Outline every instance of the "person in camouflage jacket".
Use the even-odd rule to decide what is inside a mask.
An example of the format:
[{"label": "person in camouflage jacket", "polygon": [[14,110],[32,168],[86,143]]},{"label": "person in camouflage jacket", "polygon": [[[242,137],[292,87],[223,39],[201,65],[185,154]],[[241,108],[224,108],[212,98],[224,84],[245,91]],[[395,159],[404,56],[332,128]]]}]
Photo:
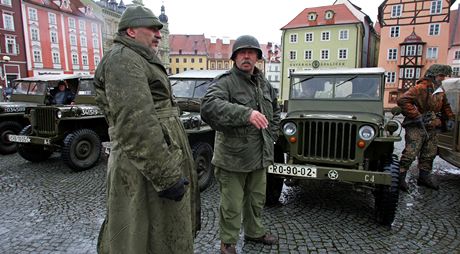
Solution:
[{"label": "person in camouflage jacket", "polygon": [[196,172],[187,136],[178,116],[178,111],[172,96],[170,83],[165,69],[152,48],[158,45],[161,33],[162,24],[150,10],[144,7],[138,6],[126,9],[121,18],[113,46],[104,56],[95,73],[96,99],[98,104],[104,112],[109,125],[109,131],[112,147],[108,162],[107,183],[107,214],[98,239],[98,253],[155,253],[159,254],[170,253],[193,253],[193,238],[199,227],[199,195]]},{"label": "person in camouflage jacket", "polygon": [[255,65],[258,59],[262,59],[262,52],[257,39],[252,36],[245,35],[238,37],[234,44],[231,58],[235,63],[232,69],[218,78],[210,86],[201,104],[201,115],[203,120],[216,130],[215,148],[212,162],[215,166],[215,174],[220,186],[221,198],[219,212],[219,218],[221,245],[221,253],[236,253],[235,246],[239,237],[241,222],[241,214],[243,214],[243,226],[246,240],[271,244],[277,244],[276,237],[266,232],[262,222],[261,215],[265,200],[266,180],[266,168],[273,163],[274,151],[274,143],[277,139],[280,119],[280,110],[276,97],[274,89],[261,72]]},{"label": "person in camouflage jacket", "polygon": [[437,147],[438,139],[437,134],[442,127],[452,128],[454,116],[442,86],[442,81],[447,76],[451,75],[451,67],[447,65],[433,64],[427,71],[424,77],[417,82],[416,86],[412,87],[402,95],[397,104],[402,108],[402,112],[405,117],[403,124],[405,128],[405,147],[400,160],[400,176],[399,183],[400,189],[407,192],[409,190],[406,180],[407,171],[414,160],[418,156],[418,162],[419,176],[416,184],[438,190],[440,185],[433,179],[431,173],[433,165],[433,161],[437,154]]}]

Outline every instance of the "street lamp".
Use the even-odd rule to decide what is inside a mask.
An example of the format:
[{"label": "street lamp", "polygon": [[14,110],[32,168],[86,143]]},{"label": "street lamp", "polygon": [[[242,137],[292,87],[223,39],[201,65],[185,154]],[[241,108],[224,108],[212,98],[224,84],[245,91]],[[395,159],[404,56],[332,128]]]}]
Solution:
[{"label": "street lamp", "polygon": [[2,64],[2,69],[3,73],[2,78],[4,80],[3,87],[3,91],[5,98],[6,96],[7,83],[7,79],[6,68],[5,63],[8,63],[10,61],[10,57],[5,55],[5,56],[2,57],[2,61],[1,59],[0,61]]}]

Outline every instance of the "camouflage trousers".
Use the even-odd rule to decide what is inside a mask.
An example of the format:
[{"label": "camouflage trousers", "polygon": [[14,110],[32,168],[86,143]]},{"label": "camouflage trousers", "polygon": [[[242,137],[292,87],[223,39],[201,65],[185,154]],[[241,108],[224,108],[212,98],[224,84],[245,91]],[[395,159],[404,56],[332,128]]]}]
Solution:
[{"label": "camouflage trousers", "polygon": [[[257,238],[265,234],[265,229],[262,223],[262,216],[261,216],[265,201],[266,185],[266,169],[260,169],[249,172],[232,172],[216,167],[215,172],[216,179],[219,183],[220,191],[219,224],[220,230],[220,238],[223,243],[232,244],[236,244],[238,240],[242,221],[244,230],[245,236]],[[243,221],[240,219],[243,214]]]},{"label": "camouflage trousers", "polygon": [[407,171],[417,156],[418,160],[418,169],[430,172],[432,170],[433,162],[437,154],[437,150],[438,138],[436,130],[427,130],[429,137],[428,137],[423,129],[418,127],[411,127],[405,127],[405,148],[402,153],[400,161],[400,171],[403,172]]}]

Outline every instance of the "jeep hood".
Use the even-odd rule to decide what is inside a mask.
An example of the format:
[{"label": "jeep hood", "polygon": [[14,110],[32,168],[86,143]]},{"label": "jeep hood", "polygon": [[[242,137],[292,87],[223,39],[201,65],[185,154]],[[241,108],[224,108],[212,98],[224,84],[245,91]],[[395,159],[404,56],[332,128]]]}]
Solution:
[{"label": "jeep hood", "polygon": [[293,112],[289,112],[284,120],[285,121],[289,119],[313,119],[336,120],[355,121],[371,123],[378,124],[383,124],[384,120],[384,116],[372,113],[352,112],[335,112],[301,111],[295,111]]}]

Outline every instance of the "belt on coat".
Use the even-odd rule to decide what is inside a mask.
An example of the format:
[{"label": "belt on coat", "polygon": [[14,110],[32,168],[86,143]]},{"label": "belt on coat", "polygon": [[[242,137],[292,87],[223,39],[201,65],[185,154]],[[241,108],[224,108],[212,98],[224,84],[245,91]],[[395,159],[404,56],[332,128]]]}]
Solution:
[{"label": "belt on coat", "polygon": [[179,117],[179,111],[178,107],[171,107],[169,108],[164,108],[158,109],[156,110],[156,114],[159,119],[162,119],[172,117]]}]

